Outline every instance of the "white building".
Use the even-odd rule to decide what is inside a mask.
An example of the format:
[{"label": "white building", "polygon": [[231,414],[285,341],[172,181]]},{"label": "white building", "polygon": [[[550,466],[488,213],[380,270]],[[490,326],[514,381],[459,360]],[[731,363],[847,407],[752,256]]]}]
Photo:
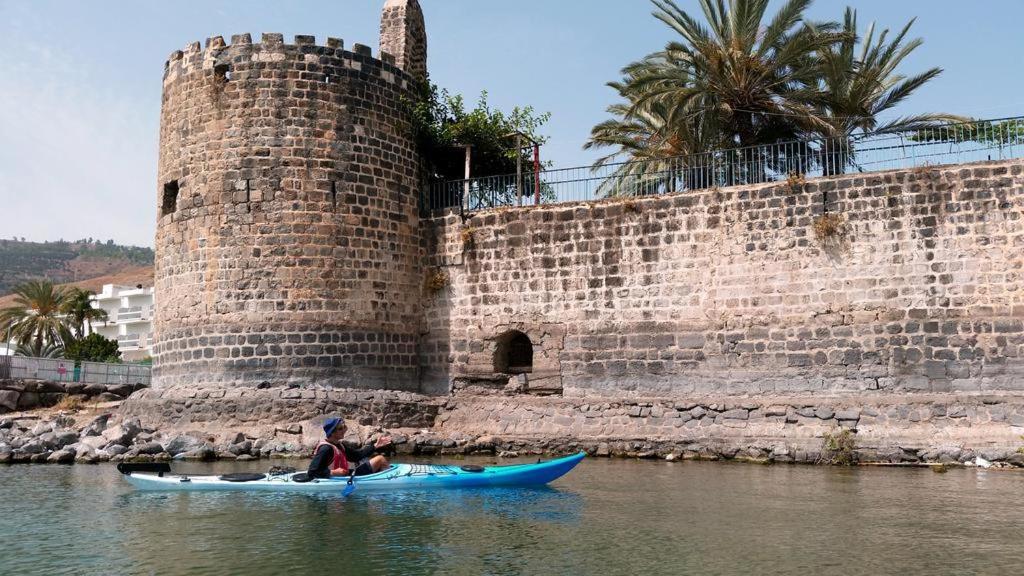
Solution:
[{"label": "white building", "polygon": [[103,290],[93,297],[93,306],[107,311],[108,321],[92,322],[92,331],[110,339],[118,341],[122,359],[126,361],[136,361],[152,355],[152,321],[154,310],[154,287],[144,288],[140,285],[129,287],[109,284],[103,286]]}]

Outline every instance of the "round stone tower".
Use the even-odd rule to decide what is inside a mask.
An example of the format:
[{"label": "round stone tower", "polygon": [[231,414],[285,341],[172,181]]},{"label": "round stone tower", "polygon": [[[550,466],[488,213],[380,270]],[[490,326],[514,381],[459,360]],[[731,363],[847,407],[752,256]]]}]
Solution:
[{"label": "round stone tower", "polygon": [[161,115],[156,251],[156,293],[154,385],[207,384],[218,386],[294,383],[414,390],[418,387],[417,343],[423,270],[418,217],[419,159],[409,128],[406,104],[425,75],[426,49],[422,15],[416,0],[388,0],[384,13],[380,59],[372,57],[370,48],[356,44],[346,51],[341,40],[331,38],[319,46],[311,36],[298,36],[288,45],[280,34],[264,34],[257,44],[247,34],[234,36],[228,46],[220,36],[173,53],[166,64]]}]

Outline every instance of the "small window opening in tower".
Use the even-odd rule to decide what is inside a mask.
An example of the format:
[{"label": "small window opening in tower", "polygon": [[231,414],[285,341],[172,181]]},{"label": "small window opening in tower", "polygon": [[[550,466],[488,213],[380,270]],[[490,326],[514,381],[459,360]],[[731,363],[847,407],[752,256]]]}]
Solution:
[{"label": "small window opening in tower", "polygon": [[219,64],[214,66],[214,73],[217,78],[226,82],[231,81],[232,76],[229,64]]},{"label": "small window opening in tower", "polygon": [[336,209],[337,205],[337,181],[331,181],[331,185],[330,196],[332,205],[332,209]]},{"label": "small window opening in tower", "polygon": [[519,374],[532,372],[533,358],[533,345],[528,336],[521,332],[513,330],[505,333],[497,339],[494,360],[494,369],[496,373]]},{"label": "small window opening in tower", "polygon": [[163,188],[161,208],[161,214],[166,215],[175,212],[177,199],[179,191],[179,184],[177,179],[164,184]]}]

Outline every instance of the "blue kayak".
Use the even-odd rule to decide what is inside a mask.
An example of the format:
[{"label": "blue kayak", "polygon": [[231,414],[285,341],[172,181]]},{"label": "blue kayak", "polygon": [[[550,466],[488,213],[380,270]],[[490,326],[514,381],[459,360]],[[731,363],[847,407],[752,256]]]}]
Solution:
[{"label": "blue kayak", "polygon": [[[546,484],[568,473],[585,457],[585,451],[573,455],[542,462],[496,466],[395,464],[376,474],[354,477],[352,481],[356,491],[382,491],[406,489],[462,488],[500,486],[536,486]],[[140,490],[210,491],[225,490],[304,492],[341,492],[348,484],[349,478],[310,479],[303,473],[262,474],[190,475],[170,473],[170,467],[165,463],[152,464],[122,464],[118,466],[127,481]]]}]

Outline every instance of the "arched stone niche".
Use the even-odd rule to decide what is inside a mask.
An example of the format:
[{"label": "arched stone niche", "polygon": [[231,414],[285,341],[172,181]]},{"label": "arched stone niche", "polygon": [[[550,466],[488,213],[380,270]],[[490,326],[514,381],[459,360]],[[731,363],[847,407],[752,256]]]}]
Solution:
[{"label": "arched stone niche", "polygon": [[457,388],[484,384],[488,382],[504,385],[511,378],[525,384],[520,391],[536,394],[560,394],[562,390],[562,380],[560,354],[564,346],[565,328],[562,324],[515,322],[506,324],[473,327],[467,335],[470,352],[467,363],[454,366],[453,375]]}]

